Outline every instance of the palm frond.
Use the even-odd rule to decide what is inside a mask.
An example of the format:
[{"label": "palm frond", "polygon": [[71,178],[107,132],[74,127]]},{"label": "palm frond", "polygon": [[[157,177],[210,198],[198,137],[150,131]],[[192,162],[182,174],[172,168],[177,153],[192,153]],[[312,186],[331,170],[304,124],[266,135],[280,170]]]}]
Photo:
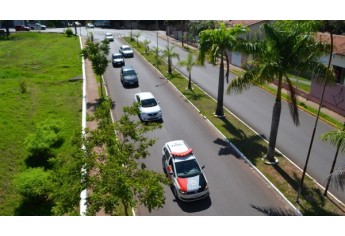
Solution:
[{"label": "palm frond", "polygon": [[332,146],[337,147],[339,146],[339,150],[343,153],[345,153],[345,133],[344,126],[340,127],[338,129],[329,131],[321,135],[320,138],[322,141],[326,141],[330,143],[331,143]]},{"label": "palm frond", "polygon": [[329,175],[328,180],[330,180],[330,182],[331,186],[335,187],[337,189],[341,189],[339,190],[344,191],[345,189],[345,166],[340,169],[335,170],[332,174]]},{"label": "palm frond", "polygon": [[292,117],[293,121],[296,126],[299,126],[299,115],[298,111],[297,100],[295,90],[290,79],[286,76],[285,75],[289,89],[290,101],[288,102],[290,113]]},{"label": "palm frond", "polygon": [[254,75],[256,74],[251,70],[247,70],[244,74],[233,79],[232,80],[230,84],[228,86],[226,90],[227,95],[231,95],[231,93],[239,94],[246,90],[250,88],[250,86],[254,85],[253,82],[255,78]]}]

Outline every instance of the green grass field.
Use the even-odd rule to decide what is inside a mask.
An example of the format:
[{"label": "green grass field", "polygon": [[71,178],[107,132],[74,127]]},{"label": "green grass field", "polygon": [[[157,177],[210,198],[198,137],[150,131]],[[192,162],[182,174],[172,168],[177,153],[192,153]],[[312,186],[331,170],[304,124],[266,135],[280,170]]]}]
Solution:
[{"label": "green grass field", "polygon": [[[68,82],[72,78],[81,77],[81,63],[79,37],[67,37],[62,34],[24,32],[10,34],[10,40],[0,40],[0,47],[0,162],[0,215],[24,215],[29,213],[20,211],[23,199],[20,195],[16,193],[11,183],[13,175],[26,169],[28,154],[23,143],[28,134],[35,132],[35,127],[37,123],[50,117],[59,119],[64,123],[62,132],[64,141],[63,145],[57,150],[58,155],[66,156],[70,154],[70,139],[74,132],[81,129],[81,113],[82,81]],[[26,92],[21,91],[26,88]]]}]

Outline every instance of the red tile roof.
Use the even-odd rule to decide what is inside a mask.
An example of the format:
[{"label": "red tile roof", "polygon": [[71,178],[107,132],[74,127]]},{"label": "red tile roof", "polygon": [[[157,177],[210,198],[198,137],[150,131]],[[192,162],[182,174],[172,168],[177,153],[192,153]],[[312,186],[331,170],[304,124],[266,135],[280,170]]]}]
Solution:
[{"label": "red tile roof", "polygon": [[260,22],[262,22],[262,23],[266,21],[263,20],[231,20],[227,23],[231,25],[241,24],[245,26],[248,26],[256,24]]},{"label": "red tile roof", "polygon": [[[341,35],[333,35],[334,53],[341,55],[345,55],[345,36]],[[330,34],[328,33],[317,33],[316,38],[321,41],[330,43],[331,39],[330,38]]]}]

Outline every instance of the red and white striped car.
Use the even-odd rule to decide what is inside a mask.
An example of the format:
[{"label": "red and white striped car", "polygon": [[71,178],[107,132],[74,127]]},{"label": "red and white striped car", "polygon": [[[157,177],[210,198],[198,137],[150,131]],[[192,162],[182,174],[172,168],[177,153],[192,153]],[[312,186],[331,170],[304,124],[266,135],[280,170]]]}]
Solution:
[{"label": "red and white striped car", "polygon": [[182,140],[174,140],[166,143],[161,151],[163,155],[162,160],[163,169],[164,171],[172,181],[172,186],[175,198],[184,201],[192,201],[201,199],[207,197],[209,194],[209,190],[207,180],[202,170],[205,167],[200,167],[194,154],[192,149]]}]

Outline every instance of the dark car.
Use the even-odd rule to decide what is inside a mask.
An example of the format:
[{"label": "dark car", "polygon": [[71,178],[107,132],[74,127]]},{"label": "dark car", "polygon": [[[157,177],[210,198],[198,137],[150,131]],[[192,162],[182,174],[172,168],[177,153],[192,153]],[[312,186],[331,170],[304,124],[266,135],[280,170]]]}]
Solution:
[{"label": "dark car", "polygon": [[30,31],[30,27],[23,25],[17,25],[16,27],[15,25],[15,30],[18,31]]},{"label": "dark car", "polygon": [[131,68],[133,67],[128,65],[126,66],[122,66],[121,69],[120,75],[122,84],[125,85],[133,85],[138,86],[138,79],[137,74],[133,68]]},{"label": "dark car", "polygon": [[119,53],[116,53],[112,54],[112,63],[113,67],[118,67],[123,66],[125,65],[125,61],[123,55]]}]

